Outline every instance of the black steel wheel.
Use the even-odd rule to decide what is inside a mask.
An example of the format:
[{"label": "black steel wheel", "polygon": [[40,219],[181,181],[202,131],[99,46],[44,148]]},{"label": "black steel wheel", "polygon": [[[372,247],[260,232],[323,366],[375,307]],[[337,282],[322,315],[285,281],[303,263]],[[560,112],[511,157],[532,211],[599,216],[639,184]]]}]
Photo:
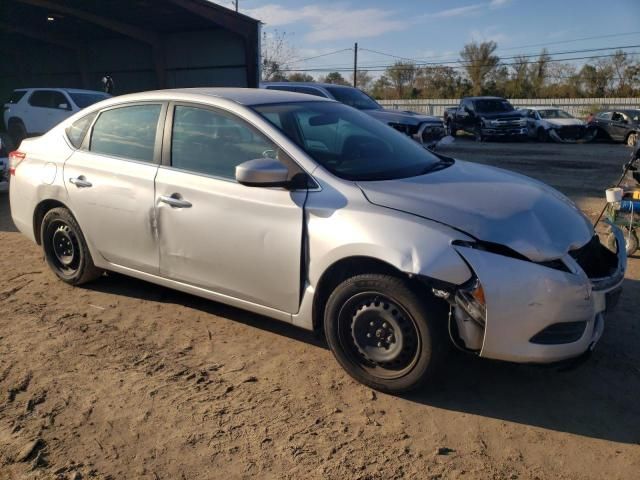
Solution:
[{"label": "black steel wheel", "polygon": [[41,224],[41,242],[47,263],[57,276],[69,284],[78,285],[93,280],[101,275],[102,271],[96,268],[93,262],[81,230],[75,219],[66,208],[54,208],[46,213]]},{"label": "black steel wheel", "polygon": [[327,340],[336,358],[346,371],[357,380],[376,389],[392,393],[398,393],[413,389],[425,383],[437,369],[445,350],[446,338],[442,337],[442,327],[446,321],[446,313],[440,305],[426,303],[400,279],[389,275],[367,274],[351,278],[339,284],[329,298],[325,311],[324,327]]}]

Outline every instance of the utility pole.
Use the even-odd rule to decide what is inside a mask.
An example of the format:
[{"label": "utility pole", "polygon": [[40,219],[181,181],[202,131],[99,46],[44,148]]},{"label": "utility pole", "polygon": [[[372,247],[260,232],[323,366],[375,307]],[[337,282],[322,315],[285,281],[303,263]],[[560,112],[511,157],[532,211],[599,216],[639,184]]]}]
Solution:
[{"label": "utility pole", "polygon": [[354,46],[354,59],[353,80],[353,86],[357,88],[357,65],[358,47],[358,43],[356,42]]},{"label": "utility pole", "polygon": [[238,1],[240,0],[234,0],[235,6],[235,12],[238,12]]}]

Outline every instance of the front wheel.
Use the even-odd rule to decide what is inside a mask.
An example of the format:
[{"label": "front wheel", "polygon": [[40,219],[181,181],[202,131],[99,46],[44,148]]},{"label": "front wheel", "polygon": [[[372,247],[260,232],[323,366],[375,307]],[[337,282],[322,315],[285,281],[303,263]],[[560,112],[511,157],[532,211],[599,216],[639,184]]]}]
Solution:
[{"label": "front wheel", "polygon": [[376,274],[363,274],[346,280],[336,287],[327,302],[324,319],[324,330],[329,345],[338,362],[356,380],[377,390],[392,393],[399,393],[414,389],[426,383],[437,371],[446,351],[446,338],[443,331],[446,320],[446,311],[439,304],[426,302],[409,288],[403,280],[392,276]]},{"label": "front wheel", "polygon": [[633,147],[636,145],[638,138],[638,133],[634,132],[630,132],[626,139],[626,144],[629,146]]},{"label": "front wheel", "polygon": [[48,265],[59,278],[70,285],[79,285],[95,279],[102,275],[102,271],[95,267],[80,227],[70,212],[65,208],[54,208],[46,213],[41,224],[41,242]]}]

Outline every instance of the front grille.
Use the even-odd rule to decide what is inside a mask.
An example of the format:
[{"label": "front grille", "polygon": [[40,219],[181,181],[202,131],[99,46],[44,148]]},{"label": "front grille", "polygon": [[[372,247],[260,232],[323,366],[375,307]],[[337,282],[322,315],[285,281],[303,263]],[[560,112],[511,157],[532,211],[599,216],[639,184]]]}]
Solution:
[{"label": "front grille", "polygon": [[599,237],[595,234],[587,244],[581,248],[568,252],[583,270],[589,278],[602,278],[610,276],[614,274],[618,265],[618,259],[616,255],[600,243]]},{"label": "front grille", "polygon": [[422,133],[422,139],[423,143],[427,143],[441,139],[444,135],[444,129],[440,124],[436,124],[432,126],[426,126]]},{"label": "front grille", "polygon": [[547,327],[535,335],[530,340],[531,343],[546,345],[551,345],[572,343],[579,340],[583,336],[587,322],[583,321],[579,321],[575,322],[566,322],[553,324]]},{"label": "front grille", "polygon": [[389,123],[390,126],[395,129],[407,135],[411,136],[417,133],[418,129],[418,126],[414,125],[401,124],[397,123]]}]

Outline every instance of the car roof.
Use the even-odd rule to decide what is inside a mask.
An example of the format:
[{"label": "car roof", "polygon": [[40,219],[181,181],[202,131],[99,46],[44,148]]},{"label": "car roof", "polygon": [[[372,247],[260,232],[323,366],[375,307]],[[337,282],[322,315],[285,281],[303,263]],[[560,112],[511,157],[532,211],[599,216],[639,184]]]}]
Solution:
[{"label": "car roof", "polygon": [[70,88],[50,87],[26,87],[22,88],[17,88],[12,91],[44,90],[64,91],[70,93],[87,93],[102,94],[106,94],[105,92],[97,90],[79,89]]},{"label": "car roof", "polygon": [[169,100],[175,99],[176,96],[197,98],[198,97],[211,97],[225,99],[241,105],[248,106],[279,103],[313,101],[317,102],[321,101],[334,102],[334,100],[320,97],[314,97],[304,94],[292,92],[251,88],[202,87],[198,88],[189,88],[158,90],[124,95],[112,98],[117,103],[124,101],[140,101],[164,99]]},{"label": "car roof", "polygon": [[555,106],[533,106],[531,107],[524,107],[524,108],[532,110],[563,110],[559,107]]},{"label": "car roof", "polygon": [[320,82],[305,82],[281,81],[279,82],[261,82],[260,86],[290,86],[294,87],[296,86],[319,87],[326,88],[328,87],[347,88],[351,89],[356,87],[351,86]]}]

